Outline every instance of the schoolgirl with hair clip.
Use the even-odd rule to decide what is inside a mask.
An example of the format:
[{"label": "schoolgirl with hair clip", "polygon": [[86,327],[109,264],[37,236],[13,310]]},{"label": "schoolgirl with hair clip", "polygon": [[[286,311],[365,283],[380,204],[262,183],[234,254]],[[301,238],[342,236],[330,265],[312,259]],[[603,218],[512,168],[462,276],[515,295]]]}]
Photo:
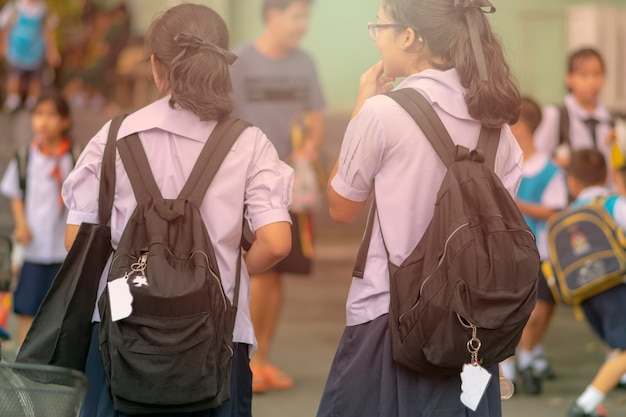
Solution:
[{"label": "schoolgirl with hair clip", "polygon": [[377,20],[368,25],[369,32],[379,51],[381,60],[362,75],[354,113],[345,133],[339,158],[332,173],[328,194],[331,218],[340,223],[352,223],[365,208],[367,199],[375,192],[377,209],[363,276],[353,278],[347,304],[347,325],[329,374],[317,416],[368,417],[432,416],[459,417],[464,416],[501,417],[501,401],[497,365],[488,370],[492,376],[475,411],[468,409],[461,400],[461,380],[458,376],[436,376],[416,372],[393,360],[388,314],[390,304],[389,263],[400,266],[420,241],[433,217],[437,194],[446,172],[446,167],[412,117],[393,99],[382,94],[393,89],[391,82],[397,78],[406,77],[395,89],[414,89],[421,93],[434,108],[456,145],[475,150],[482,126],[501,129],[494,171],[511,195],[515,195],[521,177],[522,153],[507,125],[518,121],[521,98],[500,44],[485,15],[496,11],[488,0],[381,0]]},{"label": "schoolgirl with hair clip", "polygon": [[[228,153],[210,185],[199,210],[214,248],[224,293],[232,303],[239,287],[238,308],[232,337],[233,351],[230,379],[230,399],[212,408],[172,413],[177,404],[165,404],[155,401],[147,406],[164,407],[161,416],[251,416],[252,376],[248,359],[255,351],[255,338],[249,311],[249,274],[264,272],[288,254],[291,245],[289,206],[293,171],[279,159],[276,151],[263,132],[255,127],[248,127],[241,134]],[[137,132],[144,149],[156,183],[164,199],[177,198],[201,152],[218,123],[232,112],[230,65],[238,58],[228,50],[229,38],[226,24],[216,12],[204,5],[182,4],[168,10],[153,22],[147,34],[146,47],[156,84],[163,95],[160,99],[124,119],[117,135],[118,141]],[[65,245],[71,245],[82,222],[97,223],[100,168],[110,126],[109,122],[89,143],[63,187],[63,196],[69,209]],[[127,415],[114,409],[108,392],[103,364],[98,347],[100,314],[97,308],[94,313],[91,345],[86,365],[89,390],[82,411],[84,417],[122,417]],[[115,197],[111,221],[112,244],[115,249],[137,203],[128,175],[118,153],[116,167]],[[240,286],[236,287],[244,211],[257,238],[243,257],[246,266],[241,269]],[[177,390],[176,376],[147,382],[146,384]],[[101,278],[99,296],[104,290],[109,270],[105,270]],[[129,383],[111,378],[111,386]],[[198,357],[198,367],[204,359]]]}]

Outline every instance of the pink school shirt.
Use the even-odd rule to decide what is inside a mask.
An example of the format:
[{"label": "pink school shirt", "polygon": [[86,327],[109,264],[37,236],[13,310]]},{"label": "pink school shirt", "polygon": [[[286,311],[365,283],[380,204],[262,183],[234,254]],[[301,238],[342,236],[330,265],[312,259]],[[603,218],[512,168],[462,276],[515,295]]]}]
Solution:
[{"label": "pink school shirt", "polygon": [[[242,133],[217,173],[206,195],[201,211],[215,250],[223,284],[229,299],[233,300],[236,267],[245,204],[251,225],[254,231],[273,222],[290,222],[289,211],[293,174],[292,168],[279,160],[276,151],[264,134],[257,127],[250,127]],[[124,121],[118,134],[119,139],[138,132],[149,160],[153,174],[164,198],[175,199],[185,183],[202,148],[216,125],[215,121],[202,121],[190,111],[169,107],[169,95],[128,116]],[[98,223],[98,194],[101,162],[110,124],[108,122],[88,144],[63,187],[63,196],[69,211],[67,224],[78,225],[84,222]],[[136,202],[131,185],[118,154],[116,164],[116,190],[111,222],[113,247],[116,248],[122,233],[136,206]],[[234,342],[256,345],[249,310],[249,274],[242,268],[239,308],[234,331]],[[104,291],[108,267],[101,277],[98,297]],[[96,310],[93,321],[100,321]]]},{"label": "pink school shirt", "polygon": [[[387,259],[379,222],[392,262],[399,264],[410,254],[422,237],[433,215],[436,196],[446,171],[445,166],[411,116],[389,97],[380,95],[367,100],[360,112],[349,124],[342,144],[337,175],[333,179],[331,185],[338,194],[352,201],[365,201],[375,191],[379,215],[375,222],[363,279],[353,278],[347,302],[347,325],[352,326],[368,322],[389,312],[389,283]],[[481,124],[471,117],[464,100],[465,90],[460,83],[456,69],[443,72],[430,69],[408,77],[396,89],[413,88],[421,92],[432,104],[456,143],[474,149],[478,141]],[[520,182],[523,155],[508,126],[504,126],[501,134],[495,170],[509,192],[514,195]]]}]

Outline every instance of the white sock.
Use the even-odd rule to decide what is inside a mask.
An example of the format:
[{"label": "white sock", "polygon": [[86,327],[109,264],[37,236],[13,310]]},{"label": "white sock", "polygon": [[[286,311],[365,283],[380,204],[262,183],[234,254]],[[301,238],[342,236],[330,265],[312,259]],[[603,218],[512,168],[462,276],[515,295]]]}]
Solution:
[{"label": "white sock", "polygon": [[533,353],[526,350],[520,348],[517,353],[517,358],[518,366],[520,370],[524,370],[530,367],[531,366],[534,359],[534,357]]},{"label": "white sock", "polygon": [[535,345],[532,351],[532,355],[535,357],[543,357],[545,353],[544,345],[541,343],[536,345]]},{"label": "white sock", "polygon": [[592,413],[601,403],[605,399],[605,394],[590,385],[586,389],[580,397],[575,402],[583,409],[585,413]]},{"label": "white sock", "polygon": [[516,373],[515,370],[515,362],[513,358],[509,358],[500,363],[502,371],[502,376],[503,376],[512,382],[515,382]]},{"label": "white sock", "polygon": [[547,361],[545,358],[541,357],[535,357],[532,362],[532,365],[533,369],[539,372],[543,372],[547,370],[549,366]]},{"label": "white sock", "polygon": [[622,375],[620,379],[620,383],[624,385],[626,385],[626,373]]},{"label": "white sock", "polygon": [[20,106],[20,102],[21,100],[19,96],[14,94],[11,94],[7,96],[5,104],[6,107],[11,110],[15,109]]}]

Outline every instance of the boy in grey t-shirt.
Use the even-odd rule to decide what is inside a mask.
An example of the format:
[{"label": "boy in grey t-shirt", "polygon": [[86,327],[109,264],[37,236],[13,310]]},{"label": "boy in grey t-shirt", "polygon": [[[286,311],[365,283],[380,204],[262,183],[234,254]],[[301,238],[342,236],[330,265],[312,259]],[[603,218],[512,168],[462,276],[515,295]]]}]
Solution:
[{"label": "boy in grey t-shirt", "polygon": [[[297,158],[305,158],[314,163],[319,159],[319,150],[324,128],[323,113],[325,102],[313,60],[307,53],[299,49],[300,42],[308,27],[311,0],[264,0],[265,31],[258,39],[234,49],[239,58],[231,69],[236,116],[252,123],[262,129],[276,148],[281,159],[287,161]],[[292,213],[292,231],[293,241],[291,254],[273,269],[262,275],[251,277],[251,316],[258,342],[258,350],[251,361],[253,376],[253,392],[261,392],[271,389],[290,389],[293,385],[292,379],[269,363],[269,349],[281,307],[282,295],[281,273],[309,274],[311,268],[312,244],[310,213]],[[292,141],[292,126],[299,120],[304,120],[306,134],[301,148],[295,150]]]}]

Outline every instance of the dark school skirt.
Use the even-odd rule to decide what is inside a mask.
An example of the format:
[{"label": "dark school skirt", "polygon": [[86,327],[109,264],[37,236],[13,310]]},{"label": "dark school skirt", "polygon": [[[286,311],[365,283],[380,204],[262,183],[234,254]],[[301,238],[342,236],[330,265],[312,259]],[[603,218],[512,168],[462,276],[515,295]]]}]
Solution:
[{"label": "dark school skirt", "polygon": [[[249,345],[245,344],[235,343],[234,347],[235,353],[232,360],[231,377],[231,399],[217,408],[190,413],[145,414],[141,417],[251,417],[252,389],[252,375],[249,364]],[[85,372],[88,382],[88,391],[82,406],[80,417],[131,417],[126,414],[115,411],[111,405],[106,383],[106,377],[98,346],[99,323],[94,323],[92,327],[91,343],[87,359]]]},{"label": "dark school skirt", "polygon": [[40,264],[24,262],[21,269],[17,287],[13,296],[13,300],[14,312],[17,314],[30,316],[34,317],[51,286],[53,281],[61,266],[61,263],[55,264]]},{"label": "dark school skirt", "polygon": [[366,324],[346,327],[332,365],[318,411],[317,417],[488,417],[501,417],[501,404],[498,369],[497,365],[491,368],[492,379],[476,412],[467,409],[460,401],[461,389],[460,376],[441,377],[430,377],[419,374],[395,362],[392,357],[391,342],[388,327],[388,316],[384,315]]},{"label": "dark school skirt", "polygon": [[272,270],[281,273],[286,273],[302,275],[307,275],[311,273],[314,254],[313,237],[313,215],[309,212],[303,212],[299,213],[290,213],[292,224],[292,248],[290,254],[276,265]]}]

